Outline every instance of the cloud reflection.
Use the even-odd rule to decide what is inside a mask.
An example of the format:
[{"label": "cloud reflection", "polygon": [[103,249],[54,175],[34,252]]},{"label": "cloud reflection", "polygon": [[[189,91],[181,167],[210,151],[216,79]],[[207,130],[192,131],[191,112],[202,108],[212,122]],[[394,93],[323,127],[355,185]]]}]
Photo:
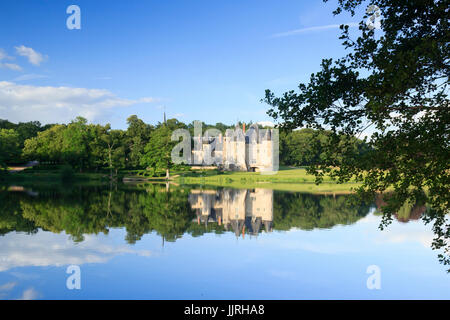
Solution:
[{"label": "cloud reflection", "polygon": [[101,237],[93,235],[86,235],[83,243],[74,243],[67,234],[54,234],[50,232],[40,231],[33,236],[17,233],[12,233],[5,235],[2,239],[2,245],[0,249],[0,272],[19,267],[37,266],[41,267],[46,266],[59,266],[71,264],[81,265],[87,263],[104,263],[116,256],[124,254],[135,254],[143,256],[150,256],[151,252],[147,250],[134,250],[126,245],[121,245],[107,244]]}]

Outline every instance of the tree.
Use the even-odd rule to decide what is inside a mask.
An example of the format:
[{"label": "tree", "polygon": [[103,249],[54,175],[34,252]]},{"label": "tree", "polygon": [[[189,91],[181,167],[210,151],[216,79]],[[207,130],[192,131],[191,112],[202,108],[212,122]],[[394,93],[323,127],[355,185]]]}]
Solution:
[{"label": "tree", "polygon": [[38,121],[30,121],[32,122],[20,123],[15,128],[18,133],[20,137],[21,145],[21,149],[22,147],[23,149],[24,141],[30,138],[35,137],[38,133],[38,132],[42,131],[42,127],[40,122]]},{"label": "tree", "polygon": [[172,132],[177,129],[186,129],[187,127],[184,123],[174,119],[169,119],[164,123],[158,123],[151,135],[150,141],[145,147],[144,153],[139,164],[148,168],[152,168],[154,171],[162,169],[166,170],[166,179],[169,179],[170,174],[170,170],[174,165],[171,159],[171,151],[178,142],[171,140]]},{"label": "tree", "polygon": [[[359,196],[366,198],[393,188],[383,209],[384,214],[383,227],[392,220],[392,216],[407,200],[416,203],[428,203],[430,207],[424,218],[426,222],[434,221],[435,238],[432,247],[438,249],[449,245],[450,228],[445,219],[450,207],[450,179],[449,144],[450,112],[448,95],[449,57],[449,43],[450,38],[448,2],[443,0],[370,0],[367,5],[379,10],[381,17],[381,30],[371,28],[366,22],[371,13],[365,15],[359,25],[359,35],[357,39],[350,38],[349,26],[341,25],[343,45],[350,52],[340,60],[324,59],[319,72],[312,74],[309,83],[299,84],[299,92],[289,91],[278,98],[268,89],[264,101],[271,106],[268,114],[283,121],[281,127],[294,128],[307,126],[321,130],[329,129],[333,133],[325,149],[324,163],[310,167],[320,182],[323,175],[327,173],[341,182],[355,178],[364,183],[358,191]],[[350,137],[359,136],[369,127],[373,127],[374,132],[368,142],[371,149],[368,153],[358,154],[347,142],[338,139],[341,134]],[[340,0],[334,15],[348,10],[353,16],[363,0]],[[450,259],[440,255],[441,261],[448,264]]]},{"label": "tree", "polygon": [[171,156],[171,151],[175,144],[175,143],[171,141],[171,135],[172,131],[168,126],[162,125],[153,131],[151,138],[149,142],[145,147],[143,156],[141,158],[140,164],[147,168],[151,168],[155,170],[162,169],[166,169],[166,179],[169,179],[169,172],[172,165]]},{"label": "tree", "polygon": [[280,156],[280,160],[284,165],[305,166],[321,162],[322,154],[322,147],[323,141],[327,139],[327,135],[323,132],[315,131],[311,129],[304,129],[290,132],[280,135],[280,138],[282,146]]},{"label": "tree", "polygon": [[145,147],[149,141],[150,137],[153,127],[145,123],[134,114],[127,119],[128,127],[126,134],[127,135],[128,157],[128,165],[132,167],[138,167],[140,164],[140,160],[144,152]]},{"label": "tree", "polygon": [[81,117],[77,117],[76,119],[71,122],[63,132],[62,147],[61,145],[63,160],[67,163],[82,170],[84,168],[88,166],[89,160],[89,151],[88,144],[92,142],[89,133],[87,129],[87,119]]},{"label": "tree", "polygon": [[[112,179],[112,170],[115,169],[117,175],[117,169],[125,167],[125,148],[123,142],[125,136],[125,132],[121,130],[106,130],[101,138],[105,142],[107,155],[105,159],[105,162],[108,166],[110,170],[110,176]],[[109,125],[106,126],[109,128]]]},{"label": "tree", "polygon": [[100,168],[105,164],[108,152],[107,151],[107,145],[103,137],[109,133],[110,129],[109,123],[104,126],[97,124],[88,124],[83,129],[85,134],[87,138],[86,145],[86,149],[87,157],[86,162],[84,166],[89,169],[95,169],[96,172]]},{"label": "tree", "polygon": [[[17,124],[12,123],[7,120],[0,119],[0,129],[12,129],[16,131],[19,136],[19,145],[20,149],[23,149],[26,140],[37,136],[38,133],[47,129],[53,125],[42,126],[39,121],[32,121],[23,123],[21,122]],[[18,162],[22,161],[21,154],[15,156],[15,161]]]},{"label": "tree", "polygon": [[56,125],[42,132],[39,132],[37,136],[33,138],[29,139],[25,141],[23,151],[23,155],[25,159],[32,160],[38,160],[42,162],[60,163],[62,160],[62,151],[61,147],[63,143],[63,133],[66,129],[66,125]]},{"label": "tree", "polygon": [[21,152],[20,147],[20,137],[18,133],[13,129],[0,129],[0,167],[6,167],[6,164],[16,162],[20,156]]}]

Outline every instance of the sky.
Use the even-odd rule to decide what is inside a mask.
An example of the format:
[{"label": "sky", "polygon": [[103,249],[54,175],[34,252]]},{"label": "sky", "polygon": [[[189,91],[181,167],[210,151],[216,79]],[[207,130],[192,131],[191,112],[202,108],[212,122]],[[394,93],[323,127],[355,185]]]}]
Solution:
[{"label": "sky", "polygon": [[[266,113],[268,106],[261,102],[267,88],[279,94],[297,87],[298,83],[307,81],[312,73],[318,71],[322,58],[337,58],[345,54],[339,35],[338,25],[342,23],[350,24],[353,33],[357,31],[356,25],[362,17],[361,11],[354,18],[347,14],[332,16],[338,1],[274,0],[159,1],[150,0],[106,1],[102,0],[17,0],[0,2],[0,118],[14,122],[38,120],[42,123],[67,123],[79,115],[94,123],[111,124],[113,128],[126,129],[126,117],[135,114],[148,123],[154,124],[162,120],[164,109],[168,118],[175,118],[187,123],[196,120],[212,123],[260,122],[273,120]],[[81,29],[67,29],[66,21],[72,15],[65,12],[70,5],[78,5],[81,11]]]}]

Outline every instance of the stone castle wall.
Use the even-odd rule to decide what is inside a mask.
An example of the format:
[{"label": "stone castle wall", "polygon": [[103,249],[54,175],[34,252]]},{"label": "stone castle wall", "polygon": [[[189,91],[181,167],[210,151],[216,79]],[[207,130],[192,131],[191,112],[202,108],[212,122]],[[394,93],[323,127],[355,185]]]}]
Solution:
[{"label": "stone castle wall", "polygon": [[224,136],[220,135],[214,139],[202,138],[198,137],[197,145],[202,146],[197,150],[193,150],[192,153],[193,164],[206,166],[210,165],[214,165],[228,171],[270,171],[273,167],[273,142],[272,138],[273,130],[271,129],[260,130],[257,125],[252,125],[246,133],[238,126],[234,129],[227,129]]}]

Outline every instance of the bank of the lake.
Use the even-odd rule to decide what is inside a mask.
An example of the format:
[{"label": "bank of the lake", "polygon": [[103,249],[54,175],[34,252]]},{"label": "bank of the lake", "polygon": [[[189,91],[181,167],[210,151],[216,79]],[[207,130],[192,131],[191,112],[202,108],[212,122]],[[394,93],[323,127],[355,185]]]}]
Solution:
[{"label": "bank of the lake", "polygon": [[[8,184],[19,184],[23,185],[28,184],[59,184],[63,182],[66,183],[98,183],[110,181],[110,178],[108,174],[104,172],[79,172],[72,170],[65,170],[56,166],[55,168],[36,170],[38,169],[30,168],[18,171],[9,171],[3,170],[0,174],[0,182]],[[122,180],[122,174],[114,178],[116,180]]]},{"label": "bank of the lake", "polygon": [[[335,182],[329,177],[325,177],[322,183],[318,185],[315,182],[315,177],[307,173],[306,169],[302,168],[296,168],[282,167],[276,174],[263,174],[255,172],[223,172],[216,170],[181,170],[171,171],[171,182],[183,185],[198,185],[219,187],[244,188],[264,188],[283,191],[291,191],[313,193],[351,193],[354,188],[361,184],[355,183],[349,183],[339,184]],[[59,183],[63,182],[80,183],[111,183],[111,176],[106,172],[71,172],[67,177],[61,168],[38,170],[30,168],[19,172],[13,172],[5,173],[0,176],[0,181],[11,183],[18,183],[22,184],[33,183]],[[113,182],[129,182],[133,183],[148,182],[165,181],[165,177],[152,177],[147,175],[142,170],[138,172],[128,171],[119,171],[118,175],[113,176]]]},{"label": "bank of the lake", "polygon": [[315,182],[315,176],[308,174],[305,168],[296,168],[282,167],[279,171],[274,174],[265,174],[254,172],[220,172],[216,170],[209,170],[185,173],[178,176],[176,180],[181,184],[194,185],[204,185],[237,188],[269,188],[275,190],[316,193],[349,193],[361,184],[357,183],[349,183],[339,184],[335,182],[329,177],[324,177],[323,182],[318,185]]}]

